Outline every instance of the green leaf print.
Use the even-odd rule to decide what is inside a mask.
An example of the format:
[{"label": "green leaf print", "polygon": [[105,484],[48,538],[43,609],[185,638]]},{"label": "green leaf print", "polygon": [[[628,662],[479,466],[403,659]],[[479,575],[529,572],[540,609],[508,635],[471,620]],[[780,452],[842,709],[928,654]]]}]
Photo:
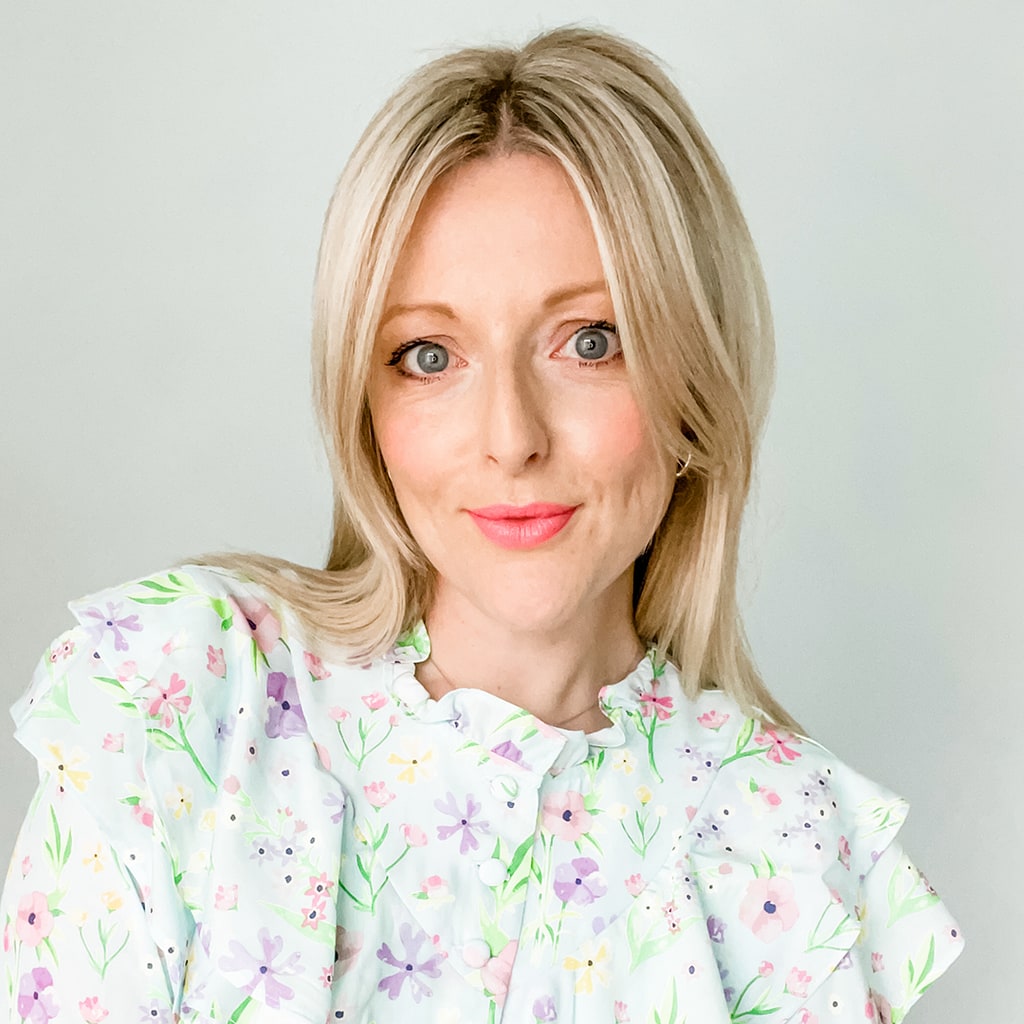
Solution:
[{"label": "green leaf print", "polygon": [[937,894],[926,889],[922,883],[920,874],[905,860],[892,870],[887,888],[887,895],[889,910],[888,927],[892,927],[895,922],[911,914],[924,910],[940,902]]},{"label": "green leaf print", "polygon": [[33,709],[33,717],[66,719],[76,724],[80,722],[71,705],[68,689],[69,684],[66,674],[54,678],[51,687],[37,701]]}]

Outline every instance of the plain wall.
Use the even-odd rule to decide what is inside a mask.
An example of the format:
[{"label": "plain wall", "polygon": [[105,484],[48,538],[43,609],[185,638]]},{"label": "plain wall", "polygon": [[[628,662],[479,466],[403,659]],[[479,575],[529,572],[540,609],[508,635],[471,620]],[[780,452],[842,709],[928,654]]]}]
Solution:
[{"label": "plain wall", "polygon": [[[1024,705],[1022,697],[1024,316],[1010,286],[1021,278],[1024,6],[1009,3],[563,2],[388,4],[107,2],[6,4],[0,10],[0,345],[2,619],[7,653],[0,703],[16,699],[46,643],[70,623],[67,599],[213,549],[256,549],[316,565],[325,551],[331,497],[308,402],[309,293],[320,222],[334,180],[365,121],[402,76],[435,53],[464,43],[525,39],[533,30],[579,19],[617,29],[654,49],[669,65],[730,170],[764,261],[778,326],[779,380],[747,528],[744,599],[751,642],[771,687],[817,738],[854,766],[912,801],[904,842],[966,929],[967,952],[910,1018],[940,1024],[1009,1019],[1006,996],[1024,950],[1017,923],[1024,908],[1015,864],[1024,833],[1011,758]],[[34,784],[34,765],[3,727],[0,748],[4,787],[0,853],[5,860]]]}]

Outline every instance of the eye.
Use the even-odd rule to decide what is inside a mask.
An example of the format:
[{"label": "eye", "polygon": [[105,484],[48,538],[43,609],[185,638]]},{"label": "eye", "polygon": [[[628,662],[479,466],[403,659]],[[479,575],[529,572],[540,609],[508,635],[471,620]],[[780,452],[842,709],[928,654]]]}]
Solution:
[{"label": "eye", "polygon": [[559,353],[563,357],[573,358],[584,363],[596,363],[607,362],[621,355],[621,348],[615,326],[607,321],[600,321],[585,326],[575,331],[569,340]]},{"label": "eye", "polygon": [[449,354],[446,348],[439,343],[415,340],[400,346],[387,361],[387,365],[396,367],[402,375],[422,378],[442,373],[449,365]]}]

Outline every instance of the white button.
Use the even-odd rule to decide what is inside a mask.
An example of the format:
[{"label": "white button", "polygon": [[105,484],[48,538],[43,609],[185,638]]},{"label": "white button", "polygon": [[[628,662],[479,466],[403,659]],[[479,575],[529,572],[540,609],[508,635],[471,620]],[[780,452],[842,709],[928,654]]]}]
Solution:
[{"label": "white button", "polygon": [[491,952],[487,943],[482,939],[472,939],[463,946],[462,955],[464,961],[468,967],[475,969],[481,968],[491,959]]},{"label": "white button", "polygon": [[490,859],[480,863],[478,870],[480,879],[487,885],[491,887],[496,887],[506,880],[507,876],[507,869],[505,863],[498,859]]},{"label": "white button", "polygon": [[512,777],[508,775],[496,775],[491,782],[491,789],[494,796],[502,800],[512,800],[518,795],[519,789],[518,782]]}]

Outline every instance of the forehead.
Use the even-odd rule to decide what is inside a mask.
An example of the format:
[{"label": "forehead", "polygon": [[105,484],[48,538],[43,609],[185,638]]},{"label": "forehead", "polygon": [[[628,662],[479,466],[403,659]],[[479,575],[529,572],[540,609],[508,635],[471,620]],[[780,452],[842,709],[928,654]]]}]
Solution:
[{"label": "forehead", "polygon": [[555,158],[534,154],[515,153],[473,159],[442,176],[427,192],[399,256],[389,290],[390,301],[438,298],[433,292],[443,291],[446,297],[469,296],[482,289],[492,293],[513,289],[545,289],[584,280],[604,280],[604,270],[588,213],[571,181]]}]

